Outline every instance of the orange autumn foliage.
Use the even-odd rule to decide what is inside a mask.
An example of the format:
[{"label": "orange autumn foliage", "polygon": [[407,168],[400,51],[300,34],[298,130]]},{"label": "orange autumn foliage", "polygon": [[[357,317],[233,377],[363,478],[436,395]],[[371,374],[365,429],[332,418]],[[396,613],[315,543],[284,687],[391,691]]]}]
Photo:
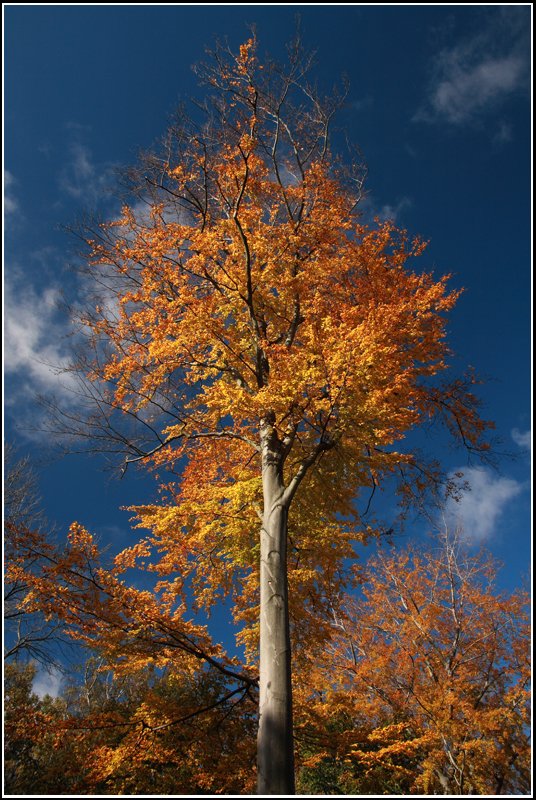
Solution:
[{"label": "orange autumn foliage", "polygon": [[[144,669],[128,676],[112,678],[100,658],[86,661],[83,677],[64,687],[59,698],[39,697],[31,691],[36,671],[34,665],[9,664],[6,669],[5,716],[5,791],[9,794],[91,795],[184,794],[250,794],[254,784],[254,703],[240,701],[225,695],[221,676],[210,670],[201,670],[189,680],[180,671]],[[206,710],[198,714],[200,706]]]},{"label": "orange autumn foliage", "polygon": [[[201,663],[212,665],[223,675],[238,681],[246,689],[255,684],[255,675],[241,670],[237,660],[226,658],[221,646],[213,643],[206,626],[195,622],[189,617],[185,604],[176,604],[176,593],[166,585],[156,585],[153,590],[134,588],[124,576],[133,561],[122,553],[115,558],[113,566],[103,564],[101,554],[91,534],[77,523],[72,523],[65,546],[49,542],[43,533],[21,527],[11,530],[12,556],[6,567],[6,579],[13,582],[25,580],[26,592],[19,605],[20,613],[30,614],[38,610],[47,618],[59,620],[70,638],[89,647],[97,646],[102,656],[113,668],[116,675],[135,673],[149,665],[164,669],[179,658],[181,671],[187,676],[195,674]],[[145,552],[143,545],[132,548],[135,555]]]},{"label": "orange autumn foliage", "polygon": [[[81,794],[158,792],[216,793],[251,793],[255,780],[254,757],[254,723],[257,677],[236,659],[227,658],[221,646],[213,643],[206,626],[193,621],[183,605],[176,606],[176,595],[156,586],[153,591],[135,588],[126,576],[133,560],[120,554],[113,565],[105,564],[92,536],[81,526],[73,523],[64,546],[48,541],[45,533],[20,527],[10,529],[11,557],[6,566],[6,581],[24,582],[26,590],[17,607],[21,616],[39,611],[47,619],[54,620],[59,631],[72,641],[99,653],[98,664],[80,695],[81,707],[68,707],[63,703],[38,702],[27,686],[22,697],[8,696],[9,712],[5,726],[9,763],[8,784],[13,791]],[[110,682],[100,703],[90,699],[108,675]],[[145,551],[142,546],[132,549],[138,557]],[[14,665],[9,675],[20,682]]]},{"label": "orange autumn foliage", "polygon": [[273,84],[263,74],[252,38],[226,63],[207,73],[207,82],[222,96],[221,119],[186,139],[184,131],[171,130],[163,158],[147,158],[139,203],[124,206],[120,217],[84,234],[89,246],[89,272],[106,287],[106,299],[82,320],[96,347],[95,359],[83,365],[96,385],[106,386],[98,402],[105,409],[107,433],[116,429],[121,416],[138,422],[139,438],[131,437],[129,462],[152,464],[160,475],[171,470],[174,480],[161,479],[161,503],[132,507],[140,527],[152,531],[144,541],[152,556],[141,560],[134,549],[122,556],[159,574],[180,600],[184,585],[191,582],[197,606],[208,609],[223,596],[232,596],[250,662],[257,653],[258,531],[263,505],[260,463],[260,427],[269,419],[282,453],[283,480],[294,503],[288,521],[293,556],[289,570],[291,615],[296,619],[295,635],[320,643],[329,635],[323,621],[343,589],[341,563],[354,555],[353,543],[375,532],[357,513],[355,499],[395,473],[404,475],[400,490],[407,500],[439,481],[439,470],[402,446],[405,437],[414,427],[435,418],[446,422],[454,436],[467,447],[482,452],[485,426],[477,416],[469,378],[440,385],[433,378],[447,369],[446,318],[461,292],[447,288],[448,276],[437,278],[416,266],[426,244],[386,221],[364,226],[355,213],[362,185],[344,172],[329,148],[329,114],[317,106],[309,117],[291,106],[287,119],[281,110],[292,92],[291,80],[277,104]]},{"label": "orange autumn foliage", "polygon": [[[303,794],[524,794],[530,788],[529,707],[530,668],[527,596],[522,592],[499,593],[494,586],[496,566],[486,554],[469,555],[451,542],[444,548],[385,553],[369,563],[361,602],[346,603],[346,615],[335,620],[331,647],[313,653],[306,672],[296,670],[295,691],[298,791]],[[244,691],[229,689],[228,678],[218,670],[195,669],[177,652],[168,662],[163,677],[149,665],[136,662],[134,642],[139,633],[132,629],[132,669],[119,669],[110,683],[105,659],[87,672],[85,683],[71,699],[39,702],[26,691],[15,694],[9,669],[6,702],[7,775],[14,792],[57,792],[68,786],[74,793],[249,793],[253,792],[255,704]],[[137,644],[147,653],[147,642]]]},{"label": "orange autumn foliage", "polygon": [[339,620],[339,634],[330,653],[306,687],[302,687],[302,763],[308,771],[320,765],[335,765],[344,793],[465,794],[499,795],[530,792],[530,649],[529,598],[525,592],[499,593],[494,586],[498,564],[485,552],[471,554],[458,537],[447,536],[428,551],[408,548],[401,552],[382,552],[369,563],[361,600],[349,603],[346,617]]}]

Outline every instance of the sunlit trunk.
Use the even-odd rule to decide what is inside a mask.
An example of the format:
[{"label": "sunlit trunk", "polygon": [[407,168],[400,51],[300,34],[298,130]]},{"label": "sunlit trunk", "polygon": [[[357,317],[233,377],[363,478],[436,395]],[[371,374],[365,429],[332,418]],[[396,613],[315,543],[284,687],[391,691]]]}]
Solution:
[{"label": "sunlit trunk", "polygon": [[291,662],[287,577],[287,509],[283,502],[284,489],[279,456],[276,446],[276,436],[265,433],[263,440],[263,476],[264,510],[261,535],[260,574],[260,692],[258,744],[258,795],[291,795],[295,793],[292,715]]}]

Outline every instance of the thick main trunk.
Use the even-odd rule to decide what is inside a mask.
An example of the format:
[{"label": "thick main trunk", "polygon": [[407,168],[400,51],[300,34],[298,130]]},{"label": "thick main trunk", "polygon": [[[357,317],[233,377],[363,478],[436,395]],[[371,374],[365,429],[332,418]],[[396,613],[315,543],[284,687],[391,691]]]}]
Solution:
[{"label": "thick main trunk", "polygon": [[258,743],[258,795],[291,795],[295,793],[292,709],[291,662],[288,603],[287,572],[287,509],[283,501],[284,488],[278,456],[266,439],[263,450],[263,475],[264,509],[261,537],[260,572],[260,693]]}]

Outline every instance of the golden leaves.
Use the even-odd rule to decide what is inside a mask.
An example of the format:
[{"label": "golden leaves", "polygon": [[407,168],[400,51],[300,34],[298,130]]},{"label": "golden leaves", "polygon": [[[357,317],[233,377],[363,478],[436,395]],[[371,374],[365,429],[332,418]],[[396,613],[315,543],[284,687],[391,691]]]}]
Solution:
[{"label": "golden leaves", "polygon": [[[528,598],[521,592],[507,596],[495,593],[493,586],[496,565],[487,555],[463,552],[461,543],[447,538],[428,551],[383,552],[370,562],[362,599],[341,613],[336,645],[332,640],[333,661],[312,669],[306,690],[298,695],[303,722],[325,731],[339,719],[341,728],[331,734],[331,758],[336,748],[338,763],[344,763],[350,777],[364,792],[363,775],[370,794],[378,791],[377,786],[398,785],[403,793],[434,792],[494,794],[497,780],[505,787],[508,781],[526,780],[528,760],[528,695],[521,696],[528,687]],[[320,739],[318,753],[324,755]]]}]

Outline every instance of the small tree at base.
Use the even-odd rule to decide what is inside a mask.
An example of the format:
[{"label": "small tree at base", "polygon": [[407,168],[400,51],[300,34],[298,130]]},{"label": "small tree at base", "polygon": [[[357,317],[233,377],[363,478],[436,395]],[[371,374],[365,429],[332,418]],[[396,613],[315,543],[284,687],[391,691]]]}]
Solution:
[{"label": "small tree at base", "polygon": [[350,601],[345,618],[341,618],[330,650],[310,674],[309,685],[302,688],[298,700],[302,713],[297,734],[306,744],[301,746],[302,792],[307,793],[307,784],[332,773],[339,782],[335,789],[338,794],[375,795],[388,791],[393,794],[510,795],[530,793],[530,598],[525,591],[499,591],[495,584],[499,564],[487,552],[474,549],[469,528],[465,533],[445,531],[427,543],[400,549],[382,548],[368,564],[360,598]]}]

